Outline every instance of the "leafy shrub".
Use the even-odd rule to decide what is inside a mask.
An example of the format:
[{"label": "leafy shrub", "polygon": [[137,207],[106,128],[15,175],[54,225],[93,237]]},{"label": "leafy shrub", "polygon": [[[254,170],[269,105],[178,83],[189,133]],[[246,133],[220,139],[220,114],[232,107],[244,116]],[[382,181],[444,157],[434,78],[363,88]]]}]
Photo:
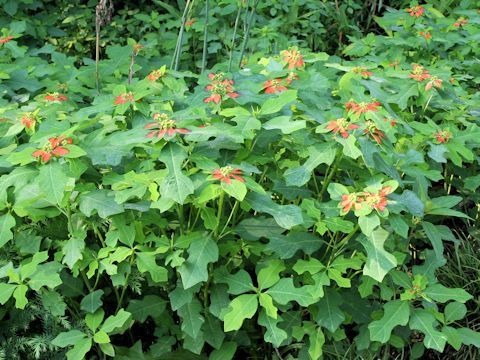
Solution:
[{"label": "leafy shrub", "polygon": [[2,356],[7,359],[52,357],[76,359],[111,356],[120,359],[177,357],[223,359],[267,356],[288,359],[352,357],[416,358],[480,345],[480,336],[465,316],[473,301],[467,286],[436,275],[447,263],[444,248],[460,242],[451,229],[478,228],[477,166],[479,141],[477,46],[479,14],[465,5],[447,18],[432,6],[391,11],[376,21],[389,35],[355,39],[343,52],[351,60],[291,47],[272,57],[249,56],[242,69],[229,74],[227,61],[200,75],[170,70],[155,58],[155,50],[146,45],[108,46],[100,67],[102,90],[97,94],[93,60],[76,67],[76,58],[58,52],[51,46],[30,49],[21,44],[26,22],[12,22],[1,38],[2,81],[0,157],[0,341]]}]

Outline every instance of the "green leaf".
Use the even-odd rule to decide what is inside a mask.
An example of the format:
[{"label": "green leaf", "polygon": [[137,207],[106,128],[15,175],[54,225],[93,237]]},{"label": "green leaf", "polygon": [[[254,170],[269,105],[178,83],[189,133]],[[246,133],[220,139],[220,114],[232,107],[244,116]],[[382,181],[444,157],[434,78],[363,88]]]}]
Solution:
[{"label": "green leaf", "polygon": [[294,286],[292,278],[282,278],[272,287],[265,293],[269,294],[278,304],[285,305],[291,301],[295,301],[302,306],[307,306],[314,303],[317,299],[313,297],[306,286],[298,288]]},{"label": "green leaf", "polygon": [[112,215],[118,214],[123,212],[124,210],[123,206],[116,203],[114,199],[114,193],[115,192],[101,189],[99,190],[95,190],[88,193],[80,196],[80,205],[79,207],[81,212],[89,218],[92,214],[95,209],[99,216],[104,219]]},{"label": "green leaf", "polygon": [[45,195],[45,197],[50,204],[60,205],[64,196],[64,192],[67,185],[68,180],[67,176],[63,170],[62,166],[57,162],[51,162],[41,167],[39,173],[38,180],[41,188]]},{"label": "green leaf", "polygon": [[166,282],[168,279],[168,271],[163,267],[158,265],[155,260],[156,256],[153,252],[139,252],[135,254],[137,257],[137,262],[136,262],[138,270],[142,273],[148,272],[154,282],[158,283],[162,282]]},{"label": "green leaf", "polygon": [[286,229],[289,229],[296,225],[303,224],[303,219],[301,210],[298,206],[292,205],[279,205],[274,202],[270,194],[263,195],[251,192],[247,195],[245,199],[248,204],[256,211],[270,214],[280,226]]},{"label": "green leaf", "polygon": [[183,332],[193,338],[197,338],[199,335],[203,324],[205,320],[202,315],[201,317],[202,307],[200,303],[196,298],[181,307],[177,311],[182,320],[181,328]]},{"label": "green leaf", "polygon": [[160,186],[160,192],[162,196],[171,199],[179,204],[183,204],[187,196],[194,192],[194,186],[192,180],[182,173],[181,168],[183,162],[187,156],[186,152],[182,148],[182,147],[176,144],[167,144],[162,150],[159,157],[159,160],[165,163],[170,174],[164,178]]},{"label": "green leaf", "polygon": [[338,138],[337,141],[343,145],[343,154],[353,159],[357,159],[358,157],[362,156],[362,152],[361,151],[356,145],[356,139],[354,136],[350,136],[346,139],[342,138]]},{"label": "green leaf", "polygon": [[232,360],[235,354],[237,347],[237,343],[235,342],[224,342],[220,348],[214,350],[210,353],[209,360]]},{"label": "green leaf", "polygon": [[275,113],[279,111],[286,105],[296,100],[297,96],[297,90],[289,90],[281,93],[277,97],[266,100],[263,104],[260,110],[260,115],[267,115]]},{"label": "green leaf", "polygon": [[49,269],[45,269],[37,272],[29,278],[31,279],[28,282],[31,289],[37,291],[43,286],[47,287],[52,289],[62,284],[62,281],[58,273],[54,273]]},{"label": "green leaf", "polygon": [[99,290],[94,291],[89,294],[83,298],[80,304],[81,311],[82,310],[92,314],[103,305],[103,301],[101,299],[104,294],[103,290],[99,289]]},{"label": "green leaf", "polygon": [[323,244],[322,239],[310,233],[304,232],[291,232],[287,235],[279,235],[273,234],[269,236],[270,240],[266,248],[268,250],[273,251],[278,254],[281,259],[287,259],[291,258],[300,250],[309,255],[320,248]]},{"label": "green leaf", "polygon": [[79,342],[79,341],[87,336],[86,334],[78,330],[71,330],[67,332],[63,332],[59,334],[51,341],[52,345],[63,348],[69,346],[73,345]]},{"label": "green leaf", "polygon": [[315,327],[317,328],[312,328],[307,331],[307,333],[309,336],[309,340],[308,355],[309,353],[311,359],[320,359],[323,353],[323,346],[325,342],[325,337],[321,328],[322,327]]},{"label": "green leaf", "polygon": [[264,341],[271,343],[275,347],[279,347],[283,341],[288,338],[288,334],[282,329],[278,328],[277,324],[283,320],[280,316],[275,319],[268,316],[265,311],[262,311],[259,316],[258,320],[258,324],[263,326],[267,329],[264,335]]},{"label": "green leaf", "polygon": [[257,280],[260,290],[262,290],[270,287],[279,281],[280,277],[279,275],[281,271],[285,270],[285,266],[282,260],[271,259],[273,260],[269,260],[267,266],[263,268],[259,271],[257,276]]},{"label": "green leaf", "polygon": [[306,120],[297,120],[291,121],[291,116],[279,116],[270,120],[263,124],[263,128],[269,130],[278,129],[284,134],[290,134],[298,130],[302,129],[306,127]]},{"label": "green leaf", "polygon": [[379,226],[380,226],[380,220],[379,218],[376,214],[372,213],[370,215],[366,216],[360,216],[358,219],[358,223],[362,232],[367,236],[371,236],[373,231]]},{"label": "green leaf", "polygon": [[100,332],[95,333],[93,339],[95,343],[102,344],[109,343],[110,341],[110,339],[107,333],[103,331],[98,331]]},{"label": "green leaf", "polygon": [[271,296],[265,293],[260,293],[259,296],[259,302],[261,306],[265,309],[266,315],[270,317],[271,318],[276,319],[278,310],[273,304],[273,300]]},{"label": "green leaf", "polygon": [[150,316],[154,319],[160,321],[161,317],[164,316],[164,312],[166,307],[166,301],[160,297],[156,295],[146,295],[141,299],[134,299],[130,300],[127,309],[127,311],[131,313],[134,320],[136,320],[142,323],[146,321],[147,317]]},{"label": "green leaf", "polygon": [[203,237],[196,239],[190,246],[188,250],[189,257],[181,266],[178,270],[181,276],[184,289],[187,289],[195,285],[208,279],[208,272],[207,267],[209,263],[217,261],[218,257],[218,245],[208,236],[203,236]]},{"label": "green leaf", "polygon": [[323,297],[318,301],[317,306],[317,314],[315,320],[318,324],[324,327],[333,333],[337,330],[341,323],[345,320],[345,316],[343,312],[339,306],[342,301],[341,297],[337,291],[327,288]]},{"label": "green leaf", "polygon": [[228,293],[233,295],[237,295],[255,290],[255,287],[253,286],[253,282],[248,272],[242,269],[240,269],[237,273],[233,274],[229,274],[225,269],[226,268],[221,268],[219,272],[218,270],[215,274],[216,282],[220,283],[224,283],[228,285]]},{"label": "green leaf", "polygon": [[444,246],[443,246],[441,233],[437,230],[436,226],[431,223],[424,221],[422,224],[423,229],[425,232],[432,245],[433,249],[435,253],[438,258],[443,258]]},{"label": "green leaf", "polygon": [[310,258],[309,260],[305,260],[301,259],[297,261],[293,267],[293,270],[298,273],[297,274],[301,275],[306,272],[308,272],[313,275],[326,268],[325,267],[319,260],[318,260],[314,258]]},{"label": "green leaf", "polygon": [[115,333],[120,330],[127,324],[128,324],[130,319],[131,319],[132,314],[128,312],[123,309],[120,309],[116,315],[109,316],[105,321],[101,328],[101,330],[107,333],[111,334]]},{"label": "green leaf", "polygon": [[72,237],[63,245],[62,252],[64,256],[61,262],[65,264],[72,270],[74,266],[79,260],[83,259],[83,252],[85,248],[85,240],[77,237]]},{"label": "green leaf", "polygon": [[240,329],[245,319],[251,319],[255,314],[257,310],[258,306],[257,294],[244,294],[237,297],[230,302],[229,307],[229,311],[225,314],[224,319],[224,332],[235,331]]},{"label": "green leaf", "polygon": [[16,224],[15,218],[9,213],[7,213],[1,216],[0,217],[0,248],[4,246],[9,240],[13,239],[13,233],[11,230]]},{"label": "green leaf", "polygon": [[436,329],[436,321],[434,315],[426,310],[420,309],[415,309],[411,315],[409,324],[411,329],[420,331],[425,334],[424,343],[425,347],[429,349],[433,349],[438,351],[443,352],[446,342],[446,335],[442,333]]},{"label": "green leaf", "polygon": [[472,330],[468,328],[458,328],[457,331],[461,338],[463,343],[466,345],[472,345],[478,348],[480,348],[480,333]]},{"label": "green leaf", "polygon": [[239,201],[243,201],[244,198],[247,193],[247,188],[245,184],[240,181],[233,179],[231,183],[229,184],[222,182],[221,186],[224,191],[229,195],[233,197]]},{"label": "green leaf", "polygon": [[448,304],[446,306],[444,310],[445,318],[446,323],[450,323],[459,320],[463,319],[467,313],[467,309],[465,305],[463,303],[457,302],[455,301]]},{"label": "green leaf", "polygon": [[92,314],[90,313],[86,314],[85,318],[85,322],[88,328],[93,332],[95,332],[100,324],[103,322],[104,316],[104,310],[100,308],[99,310]]},{"label": "green leaf", "polygon": [[444,303],[451,300],[456,301],[463,303],[471,299],[472,299],[472,295],[471,295],[463,289],[457,288],[448,288],[438,283],[428,286],[423,293],[435,301],[442,303]]},{"label": "green leaf", "polygon": [[403,110],[407,108],[408,104],[408,99],[413,96],[418,96],[418,86],[416,82],[415,82],[411,84],[406,83],[398,92],[396,95],[391,96],[388,102],[397,104],[399,106],[400,110]]},{"label": "green leaf", "polygon": [[92,339],[90,338],[85,338],[78,340],[74,345],[73,349],[69,350],[66,354],[67,356],[67,360],[83,360],[88,351],[91,349],[92,343]]},{"label": "green leaf", "polygon": [[384,244],[389,234],[388,232],[381,228],[373,231],[371,236],[362,238],[359,240],[366,250],[367,254],[367,260],[363,270],[363,274],[367,275],[380,282],[381,282],[386,274],[397,265],[397,261],[394,255],[391,254],[384,249]]},{"label": "green leaf", "polygon": [[397,326],[406,326],[409,320],[410,312],[409,303],[404,301],[396,300],[387,302],[384,306],[384,313],[382,319],[371,322],[368,326],[371,341],[378,341],[385,344],[390,338],[392,330]]},{"label": "green leaf", "polygon": [[24,309],[28,302],[26,295],[28,288],[26,285],[20,284],[22,285],[18,285],[13,293],[13,297],[16,299],[15,306],[18,309]]}]

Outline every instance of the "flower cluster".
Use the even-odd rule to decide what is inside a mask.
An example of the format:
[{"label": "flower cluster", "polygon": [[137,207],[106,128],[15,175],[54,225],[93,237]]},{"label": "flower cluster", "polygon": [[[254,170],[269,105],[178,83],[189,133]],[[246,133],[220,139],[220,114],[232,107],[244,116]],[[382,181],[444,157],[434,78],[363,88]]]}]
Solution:
[{"label": "flower cluster", "polygon": [[328,123],[326,127],[329,131],[333,131],[335,134],[340,133],[340,135],[344,138],[348,138],[349,136],[348,130],[349,131],[354,130],[359,128],[359,125],[355,124],[351,124],[347,119],[343,118],[338,118],[340,119],[333,120]]},{"label": "flower cluster", "polygon": [[391,127],[395,127],[397,125],[397,121],[396,119],[392,119],[384,118],[384,122],[389,122]]},{"label": "flower cluster", "polygon": [[145,125],[145,129],[151,129],[156,128],[156,130],[150,131],[145,137],[150,138],[156,137],[160,139],[164,137],[165,135],[172,136],[177,133],[181,134],[185,134],[191,132],[185,128],[176,128],[176,121],[170,118],[167,114],[163,113],[157,113],[153,115],[155,122]]},{"label": "flower cluster", "polygon": [[363,102],[358,103],[352,100],[345,103],[345,107],[347,111],[352,111],[355,115],[359,116],[363,113],[367,113],[371,111],[374,112],[378,111],[378,107],[382,104],[381,103],[377,101],[373,101],[369,103]]},{"label": "flower cluster", "polygon": [[369,78],[372,74],[373,76],[373,72],[369,71],[368,70],[367,68],[362,66],[359,66],[352,69],[352,72],[361,74],[361,76],[365,78]]},{"label": "flower cluster", "polygon": [[428,70],[424,69],[424,67],[420,65],[416,64],[413,64],[412,66],[412,70],[409,76],[411,78],[415,79],[415,80],[420,82],[425,80],[431,77]]},{"label": "flower cluster", "polygon": [[304,66],[304,62],[302,54],[298,51],[298,48],[294,47],[292,47],[287,50],[283,50],[280,54],[282,56],[282,60],[288,64],[288,69],[291,70],[295,68],[300,68]]},{"label": "flower cluster", "polygon": [[152,82],[156,81],[166,73],[166,69],[165,68],[162,68],[151,71],[146,77],[146,79]]},{"label": "flower cluster", "polygon": [[64,95],[60,93],[56,92],[52,92],[54,93],[48,93],[43,99],[49,102],[58,103],[63,102],[68,100],[68,98]]},{"label": "flower cluster", "polygon": [[225,74],[221,72],[216,74],[210,73],[208,76],[211,81],[211,84],[207,85],[205,90],[212,92],[210,96],[204,99],[205,103],[213,102],[217,104],[220,103],[225,96],[232,98],[236,98],[240,95],[234,91],[233,87],[234,81],[230,79],[225,78]]},{"label": "flower cluster", "polygon": [[7,37],[0,39],[0,44],[4,44],[12,40],[13,38],[14,40],[14,36],[7,36]]},{"label": "flower cluster", "polygon": [[421,6],[414,6],[411,8],[406,9],[406,13],[407,11],[410,15],[410,16],[418,18],[422,16],[423,16],[425,9]]},{"label": "flower cluster", "polygon": [[232,184],[232,179],[242,182],[246,181],[242,178],[242,170],[237,168],[233,168],[232,166],[226,166],[218,169],[214,170],[211,174],[214,179],[219,180],[228,184]]},{"label": "flower cluster", "polygon": [[39,110],[32,112],[27,112],[23,114],[20,120],[23,125],[28,129],[34,129],[36,124],[38,120],[38,115],[37,117],[38,111]]},{"label": "flower cluster", "polygon": [[428,40],[432,37],[431,33],[429,32],[420,31],[419,34],[421,36],[425,39]]},{"label": "flower cluster", "polygon": [[438,132],[434,134],[435,139],[440,143],[447,143],[450,139],[452,137],[452,133],[448,130],[444,130],[442,131],[438,131]]},{"label": "flower cluster", "polygon": [[69,153],[68,149],[63,146],[74,143],[71,138],[67,138],[64,136],[60,137],[53,137],[48,139],[48,143],[42,148],[44,149],[39,149],[33,152],[32,156],[36,158],[41,159],[42,162],[47,163],[52,157],[56,157],[63,156]]},{"label": "flower cluster", "polygon": [[135,101],[134,98],[134,94],[131,92],[127,92],[129,93],[124,93],[120,95],[118,95],[115,99],[114,104],[117,105],[125,104],[125,103],[129,102],[133,103]]},{"label": "flower cluster", "polygon": [[368,120],[365,124],[366,124],[366,128],[364,130],[364,134],[365,134],[372,137],[378,144],[382,144],[382,139],[386,137],[385,136],[383,132],[377,128],[376,124],[372,121]]},{"label": "flower cluster", "polygon": [[459,28],[462,27],[468,23],[468,19],[466,19],[462,17],[461,17],[452,25]]},{"label": "flower cluster", "polygon": [[381,213],[384,212],[388,204],[387,195],[391,194],[394,190],[393,186],[388,185],[383,187],[378,191],[364,191],[357,193],[346,194],[342,195],[339,205],[341,209],[341,214],[344,215],[348,213],[352,209],[357,212],[363,210],[368,214],[372,210],[374,209]]}]

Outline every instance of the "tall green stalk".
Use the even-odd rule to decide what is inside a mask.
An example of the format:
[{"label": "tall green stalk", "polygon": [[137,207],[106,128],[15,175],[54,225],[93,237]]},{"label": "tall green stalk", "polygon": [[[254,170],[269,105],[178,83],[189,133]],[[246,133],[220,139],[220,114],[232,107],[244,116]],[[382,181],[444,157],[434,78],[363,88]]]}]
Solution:
[{"label": "tall green stalk", "polygon": [[256,9],[258,4],[260,0],[256,0],[252,8],[249,19],[247,25],[246,31],[244,36],[244,40],[242,46],[239,63],[240,68],[242,63],[243,59],[243,58],[247,45],[249,39],[250,31],[253,21],[254,23]]},{"label": "tall green stalk", "polygon": [[234,30],[232,38],[231,47],[229,57],[228,73],[229,72],[231,71],[231,69],[233,58],[233,50],[234,52],[236,38],[238,26],[242,8],[241,4],[237,12],[236,20],[235,18]]},{"label": "tall green stalk", "polygon": [[171,67],[173,67],[175,71],[177,71],[179,66],[180,59],[182,50],[183,36],[185,27],[186,19],[190,7],[191,1],[187,0],[184,11],[182,17],[181,27],[180,28],[176,46],[173,59],[172,58],[172,63]]},{"label": "tall green stalk", "polygon": [[202,74],[205,70],[206,66],[206,62],[208,46],[208,29],[209,9],[209,0],[205,0],[205,19],[204,36],[203,51],[202,58],[202,62],[201,72]]}]

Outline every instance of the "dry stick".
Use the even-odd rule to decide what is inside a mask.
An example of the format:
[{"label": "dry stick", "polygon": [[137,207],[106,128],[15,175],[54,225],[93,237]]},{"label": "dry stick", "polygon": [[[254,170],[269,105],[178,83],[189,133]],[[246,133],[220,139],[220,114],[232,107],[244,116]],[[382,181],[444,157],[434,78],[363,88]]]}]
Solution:
[{"label": "dry stick", "polygon": [[252,8],[249,20],[247,26],[246,32],[244,37],[244,41],[242,46],[239,64],[239,67],[241,67],[242,62],[244,54],[249,38],[250,29],[254,19],[255,15],[256,8],[260,0],[256,0]]},{"label": "dry stick", "polygon": [[182,18],[182,23],[179,31],[179,35],[178,37],[176,50],[175,57],[175,61],[174,70],[177,71],[179,66],[180,58],[182,50],[183,36],[185,26],[186,18],[189,8],[191,0],[187,0],[187,1],[184,12]]},{"label": "dry stick", "polygon": [[240,4],[235,21],[234,29],[229,57],[228,73],[229,72],[231,71],[231,69],[233,58],[233,53],[235,45],[237,30],[241,13],[242,7]]},{"label": "dry stick", "polygon": [[113,5],[112,0],[108,0],[108,7],[107,4],[107,0],[100,0],[96,8],[96,19],[95,23],[96,31],[96,47],[95,51],[96,71],[96,84],[97,94],[99,94],[99,84],[100,78],[99,71],[100,49],[100,34],[101,26],[105,25],[110,22],[111,22],[112,18],[113,10]]},{"label": "dry stick", "polygon": [[207,50],[208,43],[207,45],[208,39],[208,27],[209,7],[209,0],[206,0],[205,7],[205,19],[204,38],[202,61],[201,74],[205,71],[206,64]]}]

